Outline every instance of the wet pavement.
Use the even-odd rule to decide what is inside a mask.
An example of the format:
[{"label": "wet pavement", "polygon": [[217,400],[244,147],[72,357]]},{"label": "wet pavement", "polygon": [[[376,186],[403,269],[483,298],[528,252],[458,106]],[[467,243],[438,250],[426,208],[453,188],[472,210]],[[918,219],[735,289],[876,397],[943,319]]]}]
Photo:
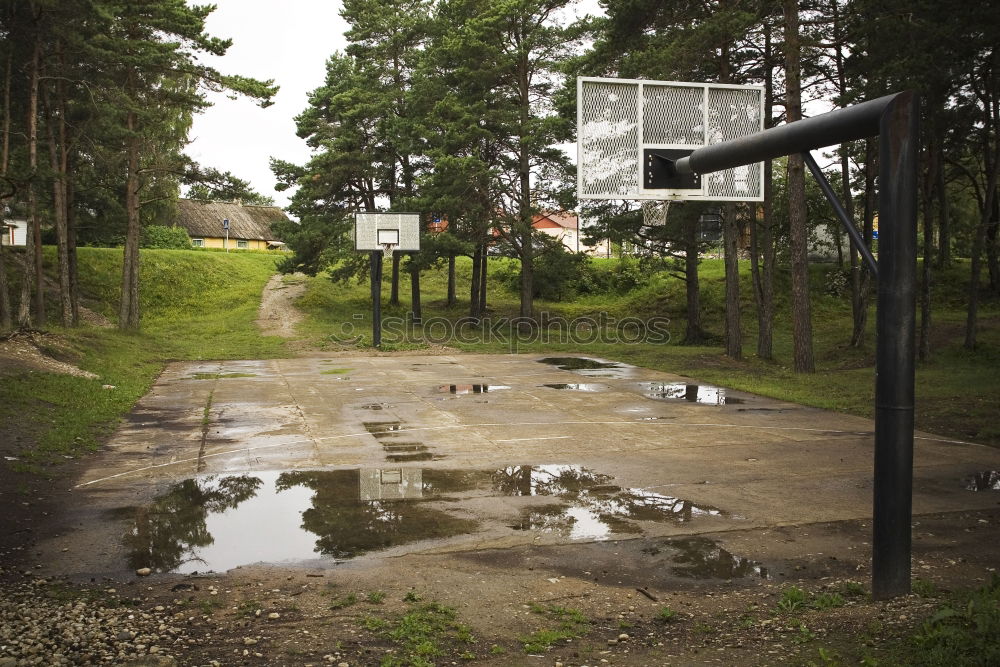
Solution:
[{"label": "wet pavement", "polygon": [[[593,544],[640,538],[657,553],[644,553],[678,577],[767,578],[766,554],[737,552],[703,535],[810,523],[866,519],[871,515],[872,421],[772,400],[610,360],[532,355],[454,355],[357,357],[171,364],[81,478],[71,535],[41,547],[53,573],[74,575],[115,574],[146,566],[157,572],[217,572],[255,563],[306,564],[323,567],[415,553],[471,553],[487,550]],[[917,434],[913,510],[919,513],[995,508],[998,488],[999,450]]]}]

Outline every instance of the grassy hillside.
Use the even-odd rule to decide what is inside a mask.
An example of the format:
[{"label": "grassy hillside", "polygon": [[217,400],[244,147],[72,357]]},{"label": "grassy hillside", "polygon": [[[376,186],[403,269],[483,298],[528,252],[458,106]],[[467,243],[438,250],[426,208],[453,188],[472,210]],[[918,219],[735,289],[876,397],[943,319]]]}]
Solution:
[{"label": "grassy hillside", "polygon": [[[0,416],[8,449],[20,459],[15,467],[34,469],[99,446],[100,440],[148,389],[168,360],[263,358],[284,356],[284,340],[260,335],[253,323],[264,284],[274,272],[274,256],[261,253],[216,253],[196,251],[144,250],[141,257],[141,285],[142,331],[128,335],[111,328],[50,329],[51,334],[35,341],[57,358],[70,362],[99,376],[94,379],[38,372],[9,375],[0,378]],[[79,266],[84,305],[114,321],[117,308],[122,252],[115,249],[79,248]],[[47,264],[53,262],[52,248],[46,248]],[[49,310],[58,305],[50,297]]]}]

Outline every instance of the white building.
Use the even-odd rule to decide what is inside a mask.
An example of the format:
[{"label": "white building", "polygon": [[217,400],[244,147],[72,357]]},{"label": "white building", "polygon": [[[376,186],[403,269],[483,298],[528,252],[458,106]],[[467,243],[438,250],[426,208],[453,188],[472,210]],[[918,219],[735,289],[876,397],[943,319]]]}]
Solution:
[{"label": "white building", "polygon": [[2,244],[5,246],[25,246],[27,239],[28,222],[24,220],[3,220],[3,225]]}]

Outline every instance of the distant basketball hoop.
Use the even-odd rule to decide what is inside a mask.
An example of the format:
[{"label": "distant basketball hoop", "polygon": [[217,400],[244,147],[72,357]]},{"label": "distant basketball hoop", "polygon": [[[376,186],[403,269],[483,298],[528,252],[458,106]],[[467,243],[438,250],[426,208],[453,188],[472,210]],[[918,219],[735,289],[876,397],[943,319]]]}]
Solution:
[{"label": "distant basketball hoop", "polygon": [[410,252],[420,251],[420,213],[355,212],[354,241],[356,250],[369,252],[371,265],[371,288],[373,315],[373,346],[379,347],[381,343],[381,295],[382,265],[384,260],[391,260],[395,251]]}]

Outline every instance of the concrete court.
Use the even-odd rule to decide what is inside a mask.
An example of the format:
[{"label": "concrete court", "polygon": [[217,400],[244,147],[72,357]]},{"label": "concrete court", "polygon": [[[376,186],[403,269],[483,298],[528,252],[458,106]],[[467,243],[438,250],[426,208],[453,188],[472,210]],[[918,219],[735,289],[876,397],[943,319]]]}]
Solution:
[{"label": "concrete court", "polygon": [[[140,506],[171,485],[189,478],[299,470],[338,469],[426,471],[468,470],[487,471],[513,466],[577,466],[614,478],[612,484],[658,502],[682,499],[694,510],[678,521],[636,521],[630,535],[669,536],[871,517],[873,426],[872,421],[723,389],[726,403],[715,389],[703,388],[704,402],[680,399],[646,397],[664,393],[664,385],[693,382],[679,376],[632,366],[573,371],[537,361],[547,355],[469,355],[445,356],[376,356],[171,364],[79,480],[75,538],[54,569],[66,574],[124,572],[122,553],[111,546],[123,528],[108,519],[110,509]],[[967,491],[964,480],[977,472],[1000,469],[1000,450],[919,434],[915,445],[914,514],[995,508],[996,493]],[[486,492],[457,494],[442,506],[453,516],[480,521],[476,531],[394,547],[393,554],[441,549],[462,551],[574,540],[572,531],[511,529],[512,518],[540,499],[502,497]],[[411,458],[389,458],[389,451],[419,452]]]}]

